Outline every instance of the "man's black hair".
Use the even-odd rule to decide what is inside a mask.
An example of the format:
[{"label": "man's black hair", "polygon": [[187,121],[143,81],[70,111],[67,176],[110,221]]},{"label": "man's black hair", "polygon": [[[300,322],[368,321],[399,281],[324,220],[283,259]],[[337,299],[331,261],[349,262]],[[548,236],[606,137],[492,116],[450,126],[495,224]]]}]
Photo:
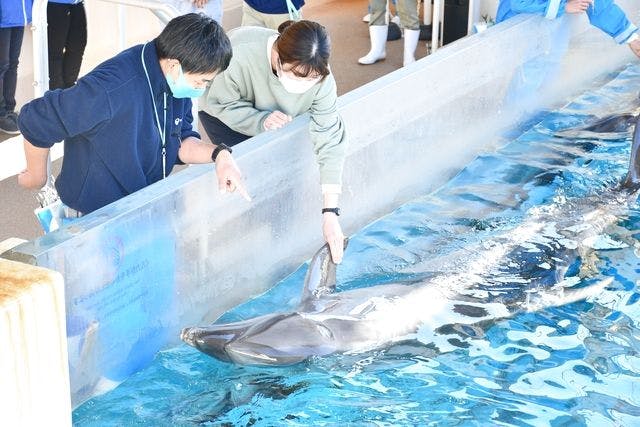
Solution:
[{"label": "man's black hair", "polygon": [[155,40],[158,57],[162,59],[175,59],[179,61],[184,72],[189,73],[201,74],[224,71],[228,67],[232,54],[232,50],[230,42],[222,27],[214,20],[202,14],[190,13],[173,18]]}]

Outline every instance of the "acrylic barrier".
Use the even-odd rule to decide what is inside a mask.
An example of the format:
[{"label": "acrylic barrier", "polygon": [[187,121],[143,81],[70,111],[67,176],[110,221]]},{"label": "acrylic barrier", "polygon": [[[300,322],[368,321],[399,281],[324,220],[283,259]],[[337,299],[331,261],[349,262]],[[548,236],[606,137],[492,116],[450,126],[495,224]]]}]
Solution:
[{"label": "acrylic barrier", "polygon": [[[116,384],[148,364],[158,350],[177,343],[181,327],[211,322],[230,308],[265,291],[307,259],[322,244],[319,176],[307,130],[309,117],[302,116],[280,131],[265,133],[238,146],[234,153],[254,200],[248,203],[238,195],[219,195],[212,165],[190,166],[164,180],[39,239],[20,245],[5,256],[61,271],[66,281],[67,328],[72,395],[74,405]],[[519,17],[474,36],[453,43],[430,56],[340,97],[339,106],[350,136],[345,168],[341,223],[347,235],[413,197],[424,194],[441,185],[478,154],[503,142],[499,135],[524,115],[541,108],[554,107],[589,83],[634,59],[627,46],[618,46],[579,17],[550,21],[535,17]],[[638,7],[622,2],[633,18],[638,18]]]},{"label": "acrylic barrier", "polygon": [[0,424],[7,426],[28,426],[43,425],[60,426],[71,425],[71,408],[65,323],[64,286],[62,276],[55,271],[7,260],[0,259]]}]

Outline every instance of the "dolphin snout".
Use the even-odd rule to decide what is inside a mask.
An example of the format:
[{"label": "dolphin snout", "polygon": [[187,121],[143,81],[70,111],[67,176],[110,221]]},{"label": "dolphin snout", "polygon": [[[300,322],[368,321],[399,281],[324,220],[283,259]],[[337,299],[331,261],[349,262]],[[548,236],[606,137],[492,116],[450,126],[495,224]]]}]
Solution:
[{"label": "dolphin snout", "polygon": [[184,328],[180,334],[180,339],[188,344],[193,347],[197,347],[197,341],[200,336],[200,332],[199,332],[201,328]]},{"label": "dolphin snout", "polygon": [[193,347],[205,353],[224,361],[231,361],[225,347],[231,340],[233,336],[223,331],[218,331],[200,327],[190,327],[182,329],[180,336],[181,340]]},{"label": "dolphin snout", "polygon": [[190,345],[195,347],[195,339],[196,339],[195,335],[193,331],[196,328],[187,327],[189,328],[183,328],[180,334],[180,339],[186,343]]}]

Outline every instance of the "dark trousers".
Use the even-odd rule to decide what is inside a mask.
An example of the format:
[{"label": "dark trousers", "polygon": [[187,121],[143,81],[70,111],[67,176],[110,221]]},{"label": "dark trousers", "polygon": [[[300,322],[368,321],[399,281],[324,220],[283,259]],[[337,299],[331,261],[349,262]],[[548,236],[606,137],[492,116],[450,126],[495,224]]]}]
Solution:
[{"label": "dark trousers", "polygon": [[217,118],[210,115],[203,111],[199,111],[198,115],[204,129],[212,142],[216,145],[222,143],[230,147],[235,145],[250,138],[250,136],[237,132],[230,128]]},{"label": "dark trousers", "polygon": [[8,28],[0,28],[0,117],[6,116],[8,112],[13,112],[16,105],[15,96],[17,81],[17,70],[24,32],[24,27],[12,27]]},{"label": "dark trousers", "polygon": [[67,4],[49,2],[47,6],[48,36],[49,84],[49,89],[66,88],[74,85],[79,74],[83,56],[87,41],[87,22],[83,3]]}]

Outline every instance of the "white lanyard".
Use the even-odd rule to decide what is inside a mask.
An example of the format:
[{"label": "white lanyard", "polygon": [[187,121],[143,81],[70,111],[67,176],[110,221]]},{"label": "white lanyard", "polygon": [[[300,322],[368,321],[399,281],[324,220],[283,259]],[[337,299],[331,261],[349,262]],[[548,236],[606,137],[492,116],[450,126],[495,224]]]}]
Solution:
[{"label": "white lanyard", "polygon": [[291,0],[286,0],[286,3],[290,19],[294,21],[299,21],[301,18],[300,11],[296,9]]},{"label": "white lanyard", "polygon": [[144,51],[146,47],[146,43],[142,48],[141,57],[142,63],[149,87],[150,92],[154,111],[155,115],[156,123],[158,130],[160,134],[162,153],[162,162],[163,178],[166,178],[166,125],[167,103],[167,96],[166,92],[163,92],[163,96],[164,100],[163,107],[164,119],[162,128],[160,125],[159,117],[155,103],[155,99],[149,76],[144,59]]}]

